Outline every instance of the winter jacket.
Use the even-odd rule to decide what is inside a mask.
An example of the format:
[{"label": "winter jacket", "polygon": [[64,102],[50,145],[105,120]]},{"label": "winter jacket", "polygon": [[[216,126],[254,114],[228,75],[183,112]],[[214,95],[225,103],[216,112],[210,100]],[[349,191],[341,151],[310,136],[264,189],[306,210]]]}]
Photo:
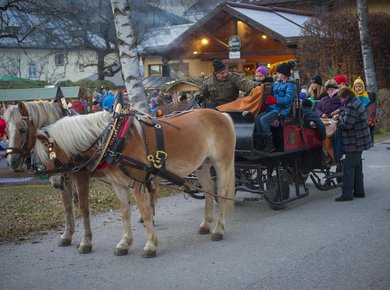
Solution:
[{"label": "winter jacket", "polygon": [[344,152],[352,152],[361,151],[369,149],[372,145],[371,137],[369,128],[367,124],[367,116],[366,111],[362,103],[355,97],[354,97],[346,102],[345,107],[342,107],[337,124],[337,128],[341,130],[342,137],[341,139],[343,147]]},{"label": "winter jacket", "polygon": [[341,102],[337,95],[332,96],[334,97],[329,97],[329,95],[325,95],[317,104],[315,110],[319,116],[323,116],[321,115],[325,114],[329,117],[331,117],[331,115],[330,114],[341,107]]},{"label": "winter jacket", "polygon": [[236,100],[239,96],[239,91],[244,91],[247,96],[253,88],[258,84],[251,80],[243,78],[238,74],[233,72],[229,72],[228,76],[226,81],[221,81],[217,79],[215,75],[211,76],[204,81],[202,88],[202,94],[204,98],[208,99],[208,106],[213,107],[227,103]]},{"label": "winter jacket", "polygon": [[115,102],[115,97],[112,93],[108,93],[108,95],[104,98],[103,103],[103,109],[109,111],[113,110],[114,100]]},{"label": "winter jacket", "polygon": [[286,117],[291,113],[291,109],[294,98],[297,92],[297,87],[293,79],[289,78],[286,82],[278,81],[273,84],[272,90],[272,94],[275,98],[277,102],[276,104],[268,105],[266,109],[267,112],[275,112],[282,116]]}]

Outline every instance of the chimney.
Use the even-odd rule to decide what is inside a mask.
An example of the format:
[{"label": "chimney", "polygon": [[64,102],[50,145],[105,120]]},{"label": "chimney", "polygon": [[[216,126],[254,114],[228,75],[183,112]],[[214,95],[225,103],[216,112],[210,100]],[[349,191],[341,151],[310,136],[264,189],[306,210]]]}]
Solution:
[{"label": "chimney", "polygon": [[168,63],[169,60],[167,58],[163,57],[162,60],[162,76],[165,77],[170,77],[170,65]]}]

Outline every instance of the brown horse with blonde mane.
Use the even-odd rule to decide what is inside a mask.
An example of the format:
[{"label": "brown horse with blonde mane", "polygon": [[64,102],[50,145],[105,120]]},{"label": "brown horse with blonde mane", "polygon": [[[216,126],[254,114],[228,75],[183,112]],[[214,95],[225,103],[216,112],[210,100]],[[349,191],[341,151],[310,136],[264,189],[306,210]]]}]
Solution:
[{"label": "brown horse with blonde mane", "polygon": [[[219,212],[215,225],[212,231],[211,239],[217,241],[223,239],[225,223],[225,212],[227,207],[232,207],[234,203],[235,186],[234,165],[235,133],[232,121],[228,115],[210,109],[198,109],[181,114],[160,119],[159,124],[163,129],[166,158],[165,163],[166,170],[170,173],[177,176],[184,177],[195,171],[201,185],[205,192],[213,192],[213,182],[210,169],[214,167],[217,177],[217,189]],[[80,159],[87,160],[93,159],[97,149],[102,147],[103,138],[100,138],[106,129],[112,127],[112,114],[107,112],[100,112],[88,115],[82,115],[64,118],[38,132],[37,136],[38,140],[34,148],[37,161],[48,166],[54,161],[66,167]],[[146,171],[137,167],[126,166],[125,171],[114,162],[102,171],[111,184],[118,198],[122,215],[123,233],[121,240],[116,246],[115,254],[120,255],[126,255],[133,241],[128,192],[128,188],[132,180],[137,180],[133,193],[147,232],[147,241],[143,251],[143,257],[155,257],[159,241],[153,227],[152,212],[149,202],[149,196],[141,193],[141,181],[145,182],[149,175]],[[129,133],[126,137],[120,154],[130,160],[147,165],[151,162],[149,158],[145,136],[154,136],[155,132],[153,126],[143,126],[142,121],[148,117],[138,112],[133,112],[133,118]],[[204,216],[199,229],[199,234],[210,234],[213,220],[213,207],[214,199],[212,195],[206,194]]]},{"label": "brown horse with blonde mane", "polygon": [[[7,150],[7,162],[9,167],[14,170],[22,170],[27,157],[31,155],[31,151],[36,141],[36,133],[37,129],[51,124],[64,117],[64,111],[59,102],[35,101],[30,102],[20,102],[16,105],[9,106],[5,112],[4,116],[7,123],[7,134],[9,138],[9,147]],[[58,243],[59,246],[70,246],[75,232],[75,221],[73,201],[73,193],[76,193],[84,228],[83,237],[78,248],[79,253],[85,254],[92,252],[92,234],[89,210],[89,188],[91,173],[85,170],[82,170],[76,173],[68,172],[64,181],[59,183],[59,179],[64,179],[63,175],[54,175],[49,178],[57,189],[61,189],[61,194],[65,212],[65,228]]]},{"label": "brown horse with blonde mane", "polygon": [[[59,102],[35,101],[29,102],[19,102],[18,105],[10,105],[5,112],[4,117],[7,123],[7,132],[9,139],[9,147],[7,150],[7,163],[10,168],[16,171],[22,171],[27,157],[31,156],[31,150],[35,143],[36,138],[35,134],[38,128],[51,124],[63,117],[65,113]],[[89,186],[91,177],[103,177],[103,173],[95,172],[92,173],[86,170],[81,170],[77,172],[69,172],[63,175],[55,174],[49,174],[50,180],[55,188],[60,189],[64,207],[65,219],[65,227],[58,243],[59,246],[71,246],[75,229],[74,201],[78,201],[84,231],[82,239],[79,244],[78,249],[79,253],[86,254],[92,252],[92,232],[90,220],[89,205]],[[151,201],[151,205],[154,206],[154,200],[157,195],[158,189],[158,183],[152,182],[150,190]]]}]

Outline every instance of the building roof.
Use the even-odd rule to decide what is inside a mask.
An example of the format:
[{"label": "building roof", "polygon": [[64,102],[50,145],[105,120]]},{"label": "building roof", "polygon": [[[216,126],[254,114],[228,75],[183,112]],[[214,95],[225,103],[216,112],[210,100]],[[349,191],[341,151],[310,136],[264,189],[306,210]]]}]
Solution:
[{"label": "building roof", "polygon": [[[22,101],[50,99],[54,99],[56,95],[57,91],[57,87],[52,87],[50,88],[39,88],[17,89],[0,89],[0,101]],[[73,87],[60,87],[63,93],[65,98],[78,98],[79,92],[79,86],[75,86]]]},{"label": "building roof", "polygon": [[286,43],[291,38],[299,37],[301,34],[301,30],[303,27],[304,22],[308,20],[309,16],[307,15],[294,13],[291,11],[285,9],[275,8],[267,8],[257,9],[241,7],[236,7],[228,5],[234,15],[242,19],[246,18],[255,23],[253,24],[263,30],[270,30],[286,39]]},{"label": "building roof", "polygon": [[302,24],[314,15],[310,12],[277,7],[260,6],[240,3],[227,2],[218,5],[216,8],[206,15],[195,24],[188,25],[174,26],[167,28],[154,31],[155,35],[149,44],[144,46],[143,54],[161,52],[165,50],[169,50],[185,42],[187,38],[194,34],[203,27],[211,22],[216,20],[218,17],[225,18],[223,14],[229,14],[237,19],[242,21],[259,30],[263,31],[287,46],[296,45],[301,35]]}]

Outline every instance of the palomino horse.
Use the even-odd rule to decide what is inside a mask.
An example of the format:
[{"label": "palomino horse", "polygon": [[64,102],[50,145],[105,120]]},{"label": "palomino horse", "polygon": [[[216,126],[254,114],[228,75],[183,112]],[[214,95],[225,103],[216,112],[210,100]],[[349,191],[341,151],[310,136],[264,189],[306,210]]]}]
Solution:
[{"label": "palomino horse", "polygon": [[[234,183],[234,160],[235,134],[232,121],[229,116],[213,110],[205,109],[200,109],[159,120],[159,124],[162,128],[166,156],[165,167],[168,172],[177,176],[184,177],[195,171],[200,183],[205,192],[213,192],[213,185],[210,169],[214,167],[217,177],[217,191],[219,203],[219,214],[211,236],[211,240],[219,240],[223,239],[226,206],[232,206],[235,192]],[[48,166],[53,163],[50,159],[64,167],[68,167],[75,160],[90,160],[94,158],[97,149],[104,146],[103,138],[99,138],[107,128],[112,128],[112,115],[107,112],[99,112],[94,114],[66,117],[51,125],[38,131],[35,151],[37,162]],[[128,187],[132,180],[145,181],[149,174],[139,167],[133,167],[126,163],[120,163],[116,157],[114,162],[109,165],[103,172],[112,185],[120,203],[123,226],[123,234],[121,240],[116,246],[116,255],[126,255],[133,241],[128,192]],[[145,120],[145,116],[137,112],[130,112],[129,116],[134,117],[124,140],[123,149],[116,156],[120,156],[137,164],[152,164],[148,150],[152,143],[147,142],[145,136],[154,136],[155,127],[142,124]],[[143,251],[143,257],[154,257],[157,251],[158,241],[153,225],[151,208],[149,204],[148,197],[141,194],[140,183],[136,183],[133,193],[147,232],[147,241]],[[204,216],[203,220],[200,225],[199,234],[209,234],[213,220],[213,196],[206,194]]]},{"label": "palomino horse", "polygon": [[[9,139],[9,146],[7,154],[7,164],[14,170],[21,170],[26,158],[30,156],[30,152],[36,141],[36,130],[42,127],[53,123],[61,118],[63,118],[64,114],[60,104],[56,102],[37,102],[20,102],[17,106],[13,105],[9,106],[5,112],[4,116],[7,124],[7,132]],[[90,222],[88,198],[89,194],[89,182],[90,172],[83,170],[79,172],[66,174],[69,178],[63,182],[64,187],[61,193],[65,211],[65,228],[59,242],[59,246],[67,246],[71,245],[73,235],[75,231],[75,221],[73,204],[72,199],[72,184],[75,185],[78,196],[80,211],[83,221],[84,231],[82,240],[78,249],[80,253],[90,253],[92,250],[92,234]]]}]

